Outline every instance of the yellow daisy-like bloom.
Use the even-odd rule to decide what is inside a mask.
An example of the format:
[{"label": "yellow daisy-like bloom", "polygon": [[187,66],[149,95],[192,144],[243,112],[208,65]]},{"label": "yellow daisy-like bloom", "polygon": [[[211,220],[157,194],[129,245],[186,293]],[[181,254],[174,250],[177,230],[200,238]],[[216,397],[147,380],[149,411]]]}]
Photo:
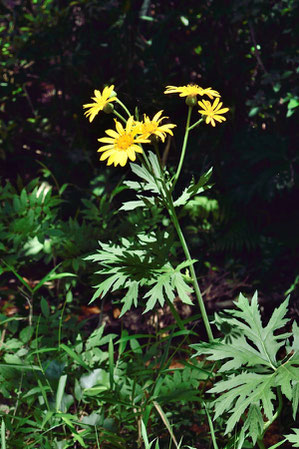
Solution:
[{"label": "yellow daisy-like bloom", "polygon": [[209,88],[204,89],[201,87],[195,84],[189,84],[186,86],[166,86],[166,91],[163,93],[168,94],[175,93],[179,93],[179,96],[184,97],[202,95],[200,96],[207,95],[211,100],[215,97],[220,97],[220,94],[215,90],[209,87]]},{"label": "yellow daisy-like bloom", "polygon": [[136,123],[136,125],[139,129],[139,133],[145,138],[150,137],[148,136],[154,135],[158,136],[164,143],[167,133],[173,135],[172,129],[178,125],[172,124],[167,124],[161,125],[160,122],[169,117],[161,117],[163,110],[162,110],[155,114],[152,120],[144,113],[144,118],[143,122]]},{"label": "yellow daisy-like bloom", "polygon": [[114,89],[114,85],[109,86],[105,87],[102,93],[98,90],[94,90],[94,95],[96,96],[91,98],[96,102],[83,105],[83,108],[89,108],[88,110],[83,113],[89,118],[90,123],[98,113],[99,111],[103,110],[106,105],[116,100],[116,96],[111,96],[112,93]]},{"label": "yellow daisy-like bloom", "polygon": [[221,109],[223,102],[219,103],[219,98],[216,98],[213,103],[214,104],[209,103],[211,102],[206,100],[200,101],[198,101],[199,107],[200,105],[203,109],[198,111],[201,115],[206,115],[206,122],[208,125],[210,122],[213,127],[216,125],[215,120],[219,122],[226,121],[226,118],[219,114],[227,113],[225,112],[229,111],[229,108],[225,108]]},{"label": "yellow daisy-like bloom", "polygon": [[106,144],[99,148],[97,152],[103,152],[100,158],[101,161],[108,159],[107,164],[108,166],[114,164],[114,166],[120,165],[124,167],[127,162],[128,158],[132,161],[136,160],[136,153],[142,153],[142,148],[137,144],[142,143],[149,143],[150,141],[142,136],[136,136],[139,132],[138,126],[134,126],[134,120],[133,116],[129,116],[125,129],[120,122],[115,119],[115,124],[116,130],[109,129],[104,132],[110,137],[104,137],[97,140]]}]

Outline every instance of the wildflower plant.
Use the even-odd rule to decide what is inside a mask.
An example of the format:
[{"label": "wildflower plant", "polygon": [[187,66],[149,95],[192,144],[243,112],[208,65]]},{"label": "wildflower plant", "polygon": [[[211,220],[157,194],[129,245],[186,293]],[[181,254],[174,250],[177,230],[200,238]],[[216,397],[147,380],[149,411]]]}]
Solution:
[{"label": "wildflower plant", "polygon": [[[211,123],[215,127],[215,120],[219,122],[226,120],[221,114],[227,112],[229,108],[219,108],[219,93],[211,88],[203,88],[196,85],[189,85],[180,87],[168,86],[164,94],[178,93],[181,97],[185,97],[188,108],[186,128],[179,162],[175,175],[171,177],[167,168],[162,165],[159,149],[159,143],[164,143],[167,136],[173,136],[173,131],[177,125],[165,122],[169,118],[163,115],[163,110],[158,111],[152,119],[144,113],[142,120],[132,115],[125,105],[120,101],[112,86],[104,88],[103,92],[95,91],[94,103],[83,105],[89,110],[85,113],[91,121],[101,111],[108,107],[112,101],[122,109],[123,115],[114,107],[109,111],[116,115],[115,128],[106,130],[107,136],[97,139],[102,145],[99,149],[101,161],[107,160],[107,165],[125,166],[128,161],[136,162],[136,155],[140,156],[139,163],[131,164],[132,171],[140,181],[125,181],[126,186],[135,192],[137,199],[123,204],[122,209],[129,211],[141,207],[151,207],[157,204],[161,209],[166,209],[184,252],[186,260],[175,267],[167,258],[161,263],[159,251],[150,254],[145,244],[153,246],[161,240],[168,241],[167,235],[163,235],[162,239],[153,234],[149,235],[138,234],[133,245],[124,239],[119,247],[100,243],[102,249],[96,254],[88,257],[92,260],[101,262],[102,269],[98,272],[107,278],[99,284],[93,298],[102,297],[109,292],[121,288],[128,289],[124,299],[123,313],[133,305],[137,306],[137,300],[140,293],[140,287],[147,286],[149,290],[143,295],[147,302],[145,312],[151,310],[157,302],[162,306],[167,302],[175,316],[179,326],[183,326],[173,306],[174,294],[179,294],[181,300],[186,303],[192,303],[190,296],[194,290],[209,339],[213,338],[211,328],[197,280],[194,267],[195,261],[191,256],[177,216],[177,208],[184,206],[191,198],[209,188],[210,170],[197,181],[192,178],[190,185],[175,199],[175,186],[180,175],[187,147],[189,132],[196,129],[199,124],[204,121],[203,117],[207,115],[206,123]],[[195,105],[202,105],[197,100],[197,95],[214,99],[216,106],[206,110],[199,110],[199,118],[191,125],[191,115]],[[142,146],[151,144],[153,151]],[[168,246],[166,253],[171,250]]]},{"label": "wildflower plant", "polygon": [[[216,421],[223,415],[228,416],[224,433],[229,434],[235,430],[237,437],[231,440],[241,448],[247,437],[251,438],[253,444],[257,443],[260,449],[264,449],[263,437],[267,429],[282,412],[283,397],[292,403],[292,412],[294,420],[298,411],[299,391],[298,326],[293,325],[293,338],[291,333],[275,333],[286,325],[287,300],[275,311],[265,328],[262,324],[256,295],[251,302],[241,295],[234,311],[228,311],[224,317],[217,315],[214,323],[220,332],[224,333],[224,340],[215,339],[199,286],[194,266],[196,262],[192,257],[178,218],[177,210],[187,205],[190,200],[210,188],[211,168],[198,179],[192,178],[188,186],[178,195],[176,187],[184,161],[190,132],[196,132],[199,125],[211,125],[215,127],[225,121],[229,108],[223,107],[218,90],[191,85],[184,86],[167,86],[164,94],[178,94],[186,99],[187,115],[184,137],[176,170],[172,176],[162,161],[159,145],[173,136],[177,125],[166,121],[163,110],[158,111],[151,119],[145,112],[141,121],[137,110],[134,116],[119,99],[112,86],[105,88],[99,99],[100,107],[89,103],[86,115],[93,119],[101,110],[116,115],[115,128],[106,130],[106,136],[98,139],[102,145],[99,149],[101,161],[107,161],[107,165],[124,166],[129,162],[136,180],[123,181],[126,187],[132,191],[136,198],[123,202],[121,210],[129,212],[140,209],[167,211],[171,225],[166,229],[155,229],[137,232],[134,239],[122,238],[118,244],[99,242],[101,249],[86,258],[100,265],[101,282],[97,285],[91,302],[119,289],[125,290],[121,316],[142,301],[144,313],[153,310],[157,304],[162,307],[167,304],[182,334],[189,336],[192,332],[187,330],[174,305],[174,300],[177,295],[183,303],[192,305],[195,296],[206,332],[208,341],[190,345],[196,356],[207,355],[207,360],[215,361],[214,372],[220,360],[226,360],[216,374],[210,371],[209,376],[215,384],[209,392],[217,396],[214,402],[208,399],[203,402],[209,425],[214,449],[218,449],[215,430],[209,411],[214,407]],[[184,260],[177,262],[174,256],[174,241],[178,241],[185,256]],[[237,426],[241,419],[244,427],[238,433]],[[194,108],[199,115],[191,122]],[[277,356],[284,350],[283,361]],[[281,442],[293,440],[291,435]]]}]

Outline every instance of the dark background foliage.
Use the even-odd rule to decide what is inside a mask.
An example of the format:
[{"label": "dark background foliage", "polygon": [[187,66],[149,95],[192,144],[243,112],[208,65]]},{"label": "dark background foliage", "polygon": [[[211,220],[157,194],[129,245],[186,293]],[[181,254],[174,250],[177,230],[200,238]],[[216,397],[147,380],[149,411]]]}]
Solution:
[{"label": "dark background foliage", "polygon": [[[78,269],[82,256],[95,247],[98,238],[112,239],[124,229],[127,233],[126,217],[115,216],[111,210],[120,204],[110,195],[126,174],[126,169],[108,169],[97,160],[97,140],[111,124],[111,116],[101,115],[90,124],[83,115],[82,104],[87,103],[96,88],[101,90],[105,84],[113,84],[121,99],[133,110],[136,104],[141,111],[150,115],[163,108],[173,123],[179,124],[167,161],[173,166],[177,161],[186,115],[186,105],[178,96],[164,96],[165,85],[184,85],[191,82],[218,90],[226,106],[230,108],[226,123],[214,129],[205,125],[192,134],[180,187],[189,181],[192,173],[199,174],[210,166],[214,167],[212,198],[217,200],[217,214],[207,214],[209,226],[203,227],[201,212],[196,215],[189,230],[193,245],[193,254],[208,266],[229,267],[245,276],[248,272],[253,286],[269,292],[277,291],[281,297],[293,284],[294,296],[298,262],[298,154],[297,150],[299,93],[298,84],[298,28],[296,24],[299,6],[296,0],[173,1],[101,0],[2,0],[0,8],[1,70],[0,147],[2,186],[8,181],[13,185],[11,195],[21,192],[22,187],[38,175],[47,177],[57,195],[59,186],[68,183],[58,215],[42,232],[33,229],[42,245],[50,238],[59,240],[53,248],[55,258],[72,260],[74,270]],[[2,256],[11,253],[11,241],[2,233]],[[129,228],[140,221],[132,216]],[[104,218],[111,217],[108,231]],[[91,203],[82,205],[82,198]]]}]

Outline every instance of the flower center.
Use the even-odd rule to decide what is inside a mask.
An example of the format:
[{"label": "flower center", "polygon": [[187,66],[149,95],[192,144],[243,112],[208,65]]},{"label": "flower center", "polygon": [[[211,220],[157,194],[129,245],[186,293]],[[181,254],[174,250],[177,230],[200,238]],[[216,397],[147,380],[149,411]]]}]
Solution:
[{"label": "flower center", "polygon": [[129,148],[134,142],[134,140],[130,134],[124,134],[118,138],[116,143],[119,150],[125,150]]},{"label": "flower center", "polygon": [[196,96],[201,93],[202,90],[198,85],[194,84],[188,84],[186,87],[186,92],[188,95],[189,96]]},{"label": "flower center", "polygon": [[156,122],[151,122],[147,123],[144,123],[143,126],[143,134],[151,133],[149,134],[151,134],[157,131],[158,126]]}]

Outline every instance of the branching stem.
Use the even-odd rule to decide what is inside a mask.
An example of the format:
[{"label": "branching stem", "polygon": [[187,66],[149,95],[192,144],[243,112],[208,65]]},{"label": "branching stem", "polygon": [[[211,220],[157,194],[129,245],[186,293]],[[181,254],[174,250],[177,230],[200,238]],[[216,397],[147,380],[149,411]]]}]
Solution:
[{"label": "branching stem", "polygon": [[184,139],[179,162],[177,170],[174,177],[172,186],[171,191],[173,191],[179,177],[182,167],[184,160],[186,150],[187,146],[189,131],[190,131],[189,127],[190,125],[191,115],[193,107],[189,105],[188,110],[188,112],[186,124]]},{"label": "branching stem", "polygon": [[[181,228],[179,222],[175,209],[171,192],[168,188],[164,176],[163,169],[160,165],[161,171],[161,180],[163,187],[164,192],[166,196],[166,200],[164,203],[167,209],[173,224],[176,230],[181,244],[185,255],[186,259],[191,262],[190,267],[191,277],[193,286],[199,306],[203,321],[205,326],[209,341],[211,341],[214,339],[209,320],[207,315],[206,310],[200,289],[198,283],[195,271],[189,249],[183,233]],[[190,121],[191,114],[190,109],[193,109],[189,107],[188,116]],[[187,125],[186,127],[186,133],[188,132]],[[156,176],[155,178],[157,183]],[[187,121],[188,124],[188,118]],[[172,187],[173,190],[173,184]]]},{"label": "branching stem", "polygon": [[129,117],[132,115],[125,105],[117,98],[119,97],[116,97],[116,102],[124,109],[128,116]]},{"label": "branching stem", "polygon": [[120,114],[115,110],[113,110],[113,114],[117,116],[121,120],[125,123],[128,121]]}]

